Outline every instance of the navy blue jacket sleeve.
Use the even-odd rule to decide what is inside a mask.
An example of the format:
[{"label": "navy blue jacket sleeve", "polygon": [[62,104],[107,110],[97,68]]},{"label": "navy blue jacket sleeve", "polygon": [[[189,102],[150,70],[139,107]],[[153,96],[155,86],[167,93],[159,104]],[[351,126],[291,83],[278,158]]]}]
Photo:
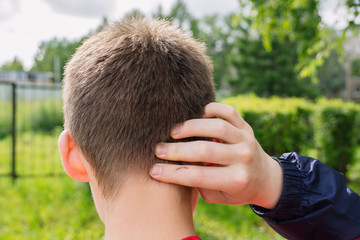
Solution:
[{"label": "navy blue jacket sleeve", "polygon": [[354,239],[360,236],[360,197],[356,193],[346,186],[345,179],[343,175],[317,160],[294,153],[288,153],[283,155],[279,158],[275,158],[280,164],[283,170],[283,191],[279,201],[274,209],[268,210],[255,205],[250,205],[254,212],[263,218],[273,229],[286,238],[291,239]]}]

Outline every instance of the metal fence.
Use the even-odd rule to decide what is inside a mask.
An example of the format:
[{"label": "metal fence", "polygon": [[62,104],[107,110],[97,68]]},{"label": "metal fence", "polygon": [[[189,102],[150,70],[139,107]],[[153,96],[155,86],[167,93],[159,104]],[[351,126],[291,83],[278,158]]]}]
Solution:
[{"label": "metal fence", "polygon": [[0,176],[10,177],[14,179],[21,177],[62,176],[64,173],[61,163],[57,147],[57,138],[61,131],[63,119],[62,112],[61,87],[59,84],[22,82],[0,80]]}]

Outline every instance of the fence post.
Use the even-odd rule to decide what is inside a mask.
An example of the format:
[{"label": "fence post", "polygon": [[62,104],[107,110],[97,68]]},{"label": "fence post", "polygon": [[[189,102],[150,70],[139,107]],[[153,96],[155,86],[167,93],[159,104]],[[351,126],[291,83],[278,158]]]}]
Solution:
[{"label": "fence post", "polygon": [[12,83],[12,153],[11,172],[11,176],[14,181],[18,176],[16,172],[16,107],[17,103],[16,94],[16,83]]}]

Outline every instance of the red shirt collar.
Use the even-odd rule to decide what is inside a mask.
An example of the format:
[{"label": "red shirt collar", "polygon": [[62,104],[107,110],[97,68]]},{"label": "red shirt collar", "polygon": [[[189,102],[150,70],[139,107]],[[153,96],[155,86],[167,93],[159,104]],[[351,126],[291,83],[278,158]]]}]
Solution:
[{"label": "red shirt collar", "polygon": [[181,240],[202,240],[197,236],[189,236],[191,237],[184,238]]}]

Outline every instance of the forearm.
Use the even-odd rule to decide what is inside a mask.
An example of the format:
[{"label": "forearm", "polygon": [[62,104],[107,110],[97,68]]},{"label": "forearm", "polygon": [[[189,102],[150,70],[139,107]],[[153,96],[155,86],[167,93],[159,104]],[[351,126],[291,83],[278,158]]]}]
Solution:
[{"label": "forearm", "polygon": [[266,220],[275,230],[286,238],[295,239],[304,239],[308,238],[317,239],[353,239],[360,236],[360,197],[346,186],[343,175],[314,159],[302,156],[295,153],[285,154],[277,160],[280,164],[283,170],[283,191],[279,201],[273,210],[269,210],[253,205],[251,209]]}]

